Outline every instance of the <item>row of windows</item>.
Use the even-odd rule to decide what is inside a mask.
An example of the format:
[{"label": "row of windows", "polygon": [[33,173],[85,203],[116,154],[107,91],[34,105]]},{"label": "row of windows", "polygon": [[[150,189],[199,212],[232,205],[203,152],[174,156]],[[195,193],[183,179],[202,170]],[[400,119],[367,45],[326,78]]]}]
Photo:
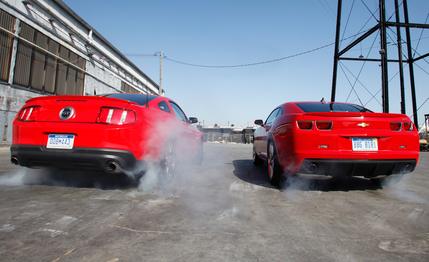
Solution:
[{"label": "row of windows", "polygon": [[[14,72],[13,83],[20,86],[47,93],[62,95],[79,95],[83,94],[85,73],[84,75],[86,60],[27,24],[23,22],[20,22],[19,36],[41,48],[40,49],[31,45],[20,39],[18,41],[15,67]],[[13,37],[3,31],[0,35],[0,80],[8,81],[9,77],[10,66],[13,42]],[[0,9],[0,26],[10,31],[13,31],[16,18]],[[47,54],[42,50],[47,50],[57,56],[83,70],[82,71]]]},{"label": "row of windows", "polygon": [[127,83],[123,81],[121,83],[121,91],[123,91],[125,93],[129,93],[136,94],[141,93],[141,92],[133,87]]}]

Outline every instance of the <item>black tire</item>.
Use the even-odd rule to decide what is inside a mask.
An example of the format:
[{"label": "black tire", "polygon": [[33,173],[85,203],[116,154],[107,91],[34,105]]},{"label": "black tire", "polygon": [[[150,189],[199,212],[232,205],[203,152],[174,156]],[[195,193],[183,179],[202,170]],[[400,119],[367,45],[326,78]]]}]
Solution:
[{"label": "black tire", "polygon": [[278,161],[278,159],[274,142],[270,141],[268,142],[267,151],[267,169],[268,175],[271,185],[272,185],[277,188],[282,189],[284,184],[285,178],[283,175],[282,169]]},{"label": "black tire", "polygon": [[176,148],[174,143],[172,142],[168,142],[170,143],[167,143],[164,149],[163,155],[160,162],[161,172],[161,177],[162,181],[168,182],[172,180],[174,176],[177,171],[177,161]]},{"label": "black tire", "polygon": [[253,164],[256,166],[260,166],[263,162],[263,161],[258,155],[255,151],[254,147],[253,150]]}]

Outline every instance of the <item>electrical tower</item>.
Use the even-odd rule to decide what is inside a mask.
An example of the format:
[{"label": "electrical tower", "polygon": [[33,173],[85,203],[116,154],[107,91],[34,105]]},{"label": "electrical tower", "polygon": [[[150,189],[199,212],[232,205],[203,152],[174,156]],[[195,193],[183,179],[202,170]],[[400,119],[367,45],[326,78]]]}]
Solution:
[{"label": "electrical tower", "polygon": [[[398,63],[399,68],[401,99],[401,113],[406,114],[405,103],[405,90],[403,64],[408,64],[413,114],[413,118],[414,124],[418,127],[418,112],[416,101],[416,96],[414,76],[414,62],[429,56],[429,53],[423,54],[416,57],[413,56],[410,30],[412,28],[429,29],[429,24],[411,23],[409,21],[407,0],[402,0],[403,12],[403,23],[401,20],[398,0],[389,0],[394,1],[395,11],[395,22],[386,21],[386,0],[379,0],[379,14],[376,24],[341,50],[339,49],[340,43],[341,18],[342,8],[342,0],[338,0],[337,12],[335,44],[331,101],[335,102],[338,64],[340,60],[378,62],[381,66],[382,98],[382,104],[383,112],[388,113],[389,111],[388,63]],[[348,51],[372,35],[378,31],[380,35],[380,58],[369,58],[361,57],[357,58],[345,56]],[[389,59],[387,49],[386,30],[391,27],[396,28],[397,41],[398,59]],[[401,28],[405,28],[406,38],[405,42],[407,51],[406,59],[403,58],[402,47]]]}]

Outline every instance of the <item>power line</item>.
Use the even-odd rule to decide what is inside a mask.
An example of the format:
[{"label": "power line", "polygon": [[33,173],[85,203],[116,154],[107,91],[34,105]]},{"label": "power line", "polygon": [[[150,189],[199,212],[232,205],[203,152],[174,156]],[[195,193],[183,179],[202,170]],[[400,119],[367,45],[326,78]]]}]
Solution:
[{"label": "power line", "polygon": [[[370,98],[365,104],[364,106],[366,107],[366,105],[370,103],[382,90],[383,89],[379,89],[375,94],[374,97]],[[390,83],[399,73],[399,71],[398,71],[389,79],[388,83]]]},{"label": "power line", "polygon": [[[418,48],[423,34],[424,30],[422,27],[420,34],[419,39],[416,46],[413,56],[414,57],[416,53],[416,51]],[[425,20],[424,24],[426,24],[428,20],[429,16],[429,11],[428,13]]]},{"label": "power line", "polygon": [[376,95],[371,92],[367,86],[362,83],[363,82],[359,80],[350,69],[346,66],[345,65],[345,64],[340,62],[341,65],[342,63],[342,65],[355,80],[356,81],[370,94],[372,98],[373,98],[381,105],[382,105],[380,101],[375,97]]},{"label": "power line", "polygon": [[365,2],[366,1],[362,0],[361,1],[365,7],[375,20],[378,21],[378,19],[377,18]]},{"label": "power line", "polygon": [[315,52],[333,45],[335,43],[331,43],[319,47],[304,51],[294,54],[278,58],[262,61],[251,63],[240,64],[232,65],[211,65],[197,64],[183,61],[173,58],[166,56],[165,55],[165,60],[179,64],[196,67],[211,68],[229,68],[246,67],[253,66],[278,62],[292,58]]},{"label": "power line", "polygon": [[357,92],[354,87],[354,85],[356,82],[356,80],[354,84],[352,84],[349,78],[345,72],[343,68],[342,62],[341,64],[340,62],[340,68],[349,84],[351,87],[351,91],[349,92],[354,92],[360,104],[363,106],[363,104]]},{"label": "power line", "polygon": [[[355,2],[355,0],[353,0],[351,6],[346,22],[345,27],[344,27],[342,35],[345,35],[346,30],[348,26],[350,18],[351,18],[351,14],[353,10]],[[341,41],[343,40],[345,39],[341,39]]]},{"label": "power line", "polygon": [[[364,61],[357,76],[353,85],[352,88],[354,88],[354,85],[355,87],[357,81],[358,81],[360,76],[367,61]],[[366,56],[366,58],[368,58],[377,39],[378,39],[378,35],[377,34],[374,38],[373,43],[372,41],[371,47]],[[348,95],[346,100],[347,102],[350,97],[351,93],[352,90],[351,90]]]},{"label": "power line", "polygon": [[[174,58],[168,56],[164,56],[165,60],[178,64],[195,67],[206,68],[232,68],[247,67],[260,65],[278,62],[293,58],[318,51],[326,48],[331,46],[335,44],[335,42],[327,44],[311,49],[286,56],[267,60],[250,63],[239,64],[231,65],[216,65],[200,64],[184,61]],[[368,31],[367,30],[362,32],[362,31],[350,36],[343,39],[343,41],[364,33]]]}]

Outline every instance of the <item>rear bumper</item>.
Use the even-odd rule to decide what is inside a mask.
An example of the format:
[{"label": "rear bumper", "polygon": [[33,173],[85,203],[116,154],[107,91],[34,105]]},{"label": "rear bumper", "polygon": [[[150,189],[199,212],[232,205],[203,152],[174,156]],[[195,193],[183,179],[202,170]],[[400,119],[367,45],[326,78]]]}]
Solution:
[{"label": "rear bumper", "polygon": [[333,176],[362,176],[370,178],[380,176],[386,176],[394,174],[403,174],[413,172],[418,161],[412,159],[390,160],[362,160],[326,159],[304,159],[298,173],[309,174]]},{"label": "rear bumper", "polygon": [[112,173],[116,173],[133,170],[136,166],[137,161],[132,153],[124,150],[106,149],[82,148],[76,148],[69,150],[48,149],[42,146],[16,145],[11,146],[11,159],[21,166],[32,167],[52,167],[64,169],[89,170],[109,172]]}]

